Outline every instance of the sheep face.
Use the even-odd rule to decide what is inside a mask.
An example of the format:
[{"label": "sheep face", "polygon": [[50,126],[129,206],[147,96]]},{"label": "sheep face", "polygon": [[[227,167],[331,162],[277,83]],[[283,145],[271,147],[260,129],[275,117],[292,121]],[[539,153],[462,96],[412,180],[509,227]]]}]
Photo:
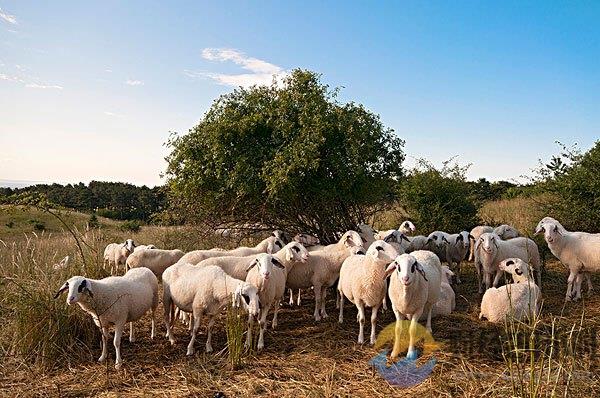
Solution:
[{"label": "sheep face", "polygon": [[373,238],[377,232],[377,231],[373,229],[370,225],[362,223],[358,225],[358,232],[361,238],[361,240],[363,244],[367,242],[368,240]]},{"label": "sheep face", "polygon": [[511,274],[519,277],[523,276],[527,277],[529,274],[529,265],[522,260],[518,258],[510,258],[502,261],[499,265],[499,269],[505,272],[511,273]]},{"label": "sheep face", "polygon": [[418,278],[423,278],[427,281],[426,275],[422,266],[415,257],[409,254],[402,254],[395,259],[386,269],[386,275],[391,274],[395,270],[398,274],[398,278],[401,283],[406,286],[410,285]]},{"label": "sheep face", "polygon": [[319,244],[320,242],[318,238],[314,236],[302,233],[296,235],[293,240],[303,245],[307,246],[311,246]]},{"label": "sheep face", "polygon": [[399,230],[404,233],[414,233],[416,230],[416,228],[412,222],[407,220],[408,221],[404,221],[398,229]]},{"label": "sheep face", "polygon": [[410,243],[410,241],[406,236],[406,235],[401,232],[397,230],[394,230],[394,231],[383,238],[384,239],[381,239],[387,243],[394,243],[401,244],[402,240],[405,240]]},{"label": "sheep face", "polygon": [[462,230],[456,239],[455,245],[460,246],[461,246],[465,249],[469,247],[469,244],[471,236],[468,231],[463,231]]},{"label": "sheep face", "polygon": [[134,239],[128,239],[124,242],[123,247],[125,247],[129,253],[131,253],[135,250],[134,249],[136,246],[133,240]]},{"label": "sheep face", "polygon": [[435,231],[430,234],[427,241],[428,245],[433,245],[436,247],[440,248],[444,246],[444,245],[448,243],[448,241],[442,232],[438,231]]},{"label": "sheep face", "polygon": [[286,259],[289,261],[300,262],[304,263],[308,260],[309,254],[308,250],[301,244],[297,242],[291,242],[284,247]]},{"label": "sheep face", "polygon": [[476,250],[480,247],[487,253],[493,253],[497,250],[498,246],[497,240],[501,239],[494,233],[483,233],[480,237],[477,243]]},{"label": "sheep face", "polygon": [[288,240],[286,237],[284,232],[280,230],[274,230],[271,235],[279,239],[284,243]]},{"label": "sheep face", "polygon": [[268,254],[272,254],[277,252],[281,249],[282,249],[284,245],[282,241],[278,238],[274,236],[270,236],[272,237],[267,238],[267,247],[266,251]]},{"label": "sheep face", "polygon": [[281,269],[285,269],[284,265],[276,258],[270,254],[262,253],[257,255],[253,262],[247,267],[246,271],[250,271],[253,267],[257,267],[259,274],[264,280],[268,280],[272,273],[274,266]]},{"label": "sheep face", "polygon": [[91,297],[93,299],[93,295],[89,281],[85,278],[81,276],[74,276],[65,282],[57,292],[54,297],[55,299],[59,297],[62,293],[68,290],[68,293],[66,303],[69,305],[76,303],[87,303]]},{"label": "sheep face", "polygon": [[539,222],[535,232],[536,235],[542,232],[544,233],[544,238],[547,243],[552,243],[558,240],[562,237],[564,230],[561,224],[557,221],[548,217],[546,217]]},{"label": "sheep face", "polygon": [[239,284],[234,294],[234,304],[237,305],[241,302],[244,308],[249,314],[250,316],[255,317],[259,315],[260,309],[260,305],[257,288],[251,284],[244,282]]},{"label": "sheep face", "polygon": [[385,261],[387,265],[394,260],[398,255],[397,251],[393,246],[382,240],[377,240],[370,245],[365,255],[371,256],[377,260]]},{"label": "sheep face", "polygon": [[356,231],[350,230],[345,233],[344,233],[339,242],[343,244],[347,247],[359,246],[363,246],[362,238],[360,236]]}]

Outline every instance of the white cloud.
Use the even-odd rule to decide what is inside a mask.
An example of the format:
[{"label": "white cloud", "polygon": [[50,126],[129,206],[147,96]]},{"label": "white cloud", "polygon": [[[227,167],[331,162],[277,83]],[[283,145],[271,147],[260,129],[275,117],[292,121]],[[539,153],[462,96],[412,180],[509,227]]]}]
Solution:
[{"label": "white cloud", "polygon": [[17,25],[17,20],[15,16],[7,13],[5,12],[0,8],[0,19],[1,19],[11,24],[16,25]]},{"label": "white cloud", "polygon": [[20,83],[24,83],[24,80],[19,77],[15,76],[11,76],[1,73],[0,74],[0,80],[16,82]]},{"label": "white cloud", "polygon": [[54,89],[63,90],[63,87],[58,85],[50,85],[34,83],[29,83],[24,86],[28,88],[48,89]]},{"label": "white cloud", "polygon": [[112,112],[108,111],[104,111],[104,114],[111,117],[123,118],[123,116],[119,114]]},{"label": "white cloud", "polygon": [[125,83],[130,86],[139,86],[144,85],[144,82],[140,81],[141,80],[136,80],[128,79]]},{"label": "white cloud", "polygon": [[107,68],[106,70],[105,68],[105,72],[110,73],[114,72],[112,70],[112,69]]},{"label": "white cloud", "polygon": [[214,72],[183,70],[185,75],[192,78],[207,78],[215,81],[220,84],[237,87],[241,86],[246,88],[255,85],[268,85],[272,83],[274,78],[279,83],[288,73],[281,67],[256,58],[246,56],[244,53],[234,49],[206,48],[202,50],[202,57],[207,60],[211,61],[224,62],[229,61],[252,73],[231,74],[213,73]]}]

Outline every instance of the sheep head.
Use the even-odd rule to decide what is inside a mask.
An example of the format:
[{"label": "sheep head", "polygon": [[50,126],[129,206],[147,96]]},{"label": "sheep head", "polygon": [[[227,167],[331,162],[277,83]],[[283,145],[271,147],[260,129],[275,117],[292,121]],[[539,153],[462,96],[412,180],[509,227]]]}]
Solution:
[{"label": "sheep head", "polygon": [[93,294],[90,283],[87,279],[82,276],[74,276],[65,282],[59,289],[54,296],[54,299],[58,298],[62,293],[68,290],[68,294],[66,302],[69,305],[76,303],[88,303],[90,298],[93,298]]},{"label": "sheep head", "polygon": [[256,287],[246,282],[242,282],[237,286],[236,290],[233,295],[233,299],[234,307],[239,307],[241,303],[243,307],[248,312],[250,316],[255,317],[259,315],[260,309],[260,303],[258,295],[258,291]]},{"label": "sheep head", "polygon": [[366,255],[372,257],[378,261],[384,262],[388,264],[394,260],[398,255],[397,250],[391,245],[383,240],[377,240],[372,243],[367,250]]},{"label": "sheep head", "polygon": [[285,251],[286,260],[289,261],[300,262],[304,263],[308,260],[309,254],[308,250],[301,244],[297,242],[290,242],[281,250]]},{"label": "sheep head", "polygon": [[395,259],[386,269],[386,276],[391,275],[395,269],[398,273],[398,278],[403,285],[408,286],[412,284],[418,277],[422,277],[426,281],[428,281],[422,266],[415,257],[409,254],[402,254]]}]

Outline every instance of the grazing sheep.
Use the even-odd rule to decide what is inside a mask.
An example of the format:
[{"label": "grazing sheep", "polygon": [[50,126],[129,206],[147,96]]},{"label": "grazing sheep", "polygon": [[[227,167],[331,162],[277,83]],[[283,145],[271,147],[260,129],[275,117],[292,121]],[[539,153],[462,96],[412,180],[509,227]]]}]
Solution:
[{"label": "grazing sheep", "polygon": [[156,276],[160,280],[163,273],[168,267],[174,264],[183,257],[184,253],[180,250],[176,249],[172,250],[152,249],[148,249],[135,252],[128,257],[126,263],[127,267],[130,268],[145,267],[150,269]]},{"label": "grazing sheep", "polygon": [[141,250],[152,249],[157,249],[157,247],[151,244],[149,245],[139,245],[134,248],[134,252]]},{"label": "grazing sheep", "polygon": [[568,268],[570,273],[568,279],[566,296],[565,300],[578,300],[581,296],[581,282],[583,277],[577,277],[580,273],[584,274],[588,282],[588,291],[592,291],[592,287],[589,272],[600,272],[600,234],[592,234],[584,232],[571,232],[566,230],[561,223],[554,219],[549,217],[545,217],[538,223],[535,233],[538,234],[542,232],[552,254],[560,260],[562,264]]},{"label": "grazing sheep", "polygon": [[334,284],[339,275],[339,271],[344,260],[352,254],[352,248],[355,246],[362,246],[362,241],[360,235],[355,231],[347,231],[341,238],[339,242],[325,247],[323,249],[315,251],[310,251],[310,255],[306,263],[297,264],[288,274],[287,285],[288,289],[305,289],[313,287],[315,295],[315,307],[314,316],[316,321],[328,317],[325,308],[326,289]]},{"label": "grazing sheep", "polygon": [[435,231],[428,235],[427,249],[431,251],[437,255],[441,262],[447,262],[446,255],[446,249],[449,242],[449,234],[445,232],[441,231]]},{"label": "grazing sheep", "polygon": [[474,247],[476,242],[483,233],[485,233],[494,232],[494,228],[490,226],[484,225],[480,226],[477,226],[472,229],[470,233],[471,237],[472,236],[470,244],[470,248],[468,261],[475,261],[475,256],[474,258],[475,252]]},{"label": "grazing sheep", "polygon": [[402,321],[407,317],[411,322],[409,330],[409,346],[406,358],[413,360],[417,359],[417,353],[415,349],[416,324],[423,313],[427,314],[427,329],[431,334],[431,324],[432,308],[440,297],[442,270],[439,258],[433,252],[422,250],[400,255],[387,267],[385,275],[391,275],[388,292],[396,319],[395,336],[393,349],[390,358],[394,362],[397,358],[401,347]]},{"label": "grazing sheep", "polygon": [[120,265],[125,265],[128,257],[134,252],[136,245],[132,239],[127,239],[123,244],[116,243],[112,243],[107,245],[104,251],[104,256],[103,254],[104,262],[103,266],[106,270],[107,265],[110,265],[110,274],[118,273]]},{"label": "grazing sheep", "polygon": [[158,302],[158,284],[157,279],[151,271],[145,268],[128,270],[123,276],[113,276],[98,280],[87,278],[80,276],[75,276],[66,281],[54,296],[55,299],[62,293],[68,290],[67,303],[69,305],[76,303],[85,311],[91,315],[96,325],[102,330],[102,353],[98,361],[103,362],[107,356],[107,340],[109,336],[108,326],[113,325],[115,329],[114,340],[114,345],[116,352],[115,368],[120,369],[122,362],[120,348],[121,338],[125,322],[130,322],[130,341],[134,341],[134,335],[133,322],[139,320],[148,310],[152,310],[152,320],[151,339],[155,334],[155,324],[154,317]]},{"label": "grazing sheep", "polygon": [[230,250],[197,250],[186,253],[179,261],[183,263],[197,264],[201,261],[213,257],[221,257],[232,256],[241,257],[253,255],[261,253],[267,253],[272,254],[281,249],[284,245],[280,239],[274,236],[270,236],[263,240],[254,247],[240,247]]},{"label": "grazing sheep", "polygon": [[521,236],[520,235],[519,231],[515,228],[511,226],[506,224],[503,224],[495,228],[493,232],[497,234],[501,239],[506,240],[514,238]]},{"label": "grazing sheep", "polygon": [[509,258],[504,260],[499,264],[500,270],[511,273],[513,277],[514,283],[505,285],[498,288],[493,287],[487,290],[483,296],[481,304],[480,319],[486,319],[493,323],[503,322],[507,317],[519,320],[526,318],[530,319],[534,316],[539,313],[541,298],[541,292],[539,288],[535,283],[529,272],[529,266],[526,262],[519,258]]},{"label": "grazing sheep", "polygon": [[358,343],[362,344],[364,340],[365,306],[372,308],[371,315],[371,326],[370,345],[375,343],[376,324],[377,316],[380,307],[385,300],[387,287],[385,276],[385,267],[397,257],[397,251],[393,246],[381,240],[373,242],[367,251],[366,255],[353,255],[345,259],[341,267],[338,285],[339,299],[339,323],[343,323],[344,296],[348,298],[358,308],[358,316],[359,328]]},{"label": "grazing sheep", "polygon": [[194,346],[196,336],[203,316],[208,316],[206,352],[212,352],[212,329],[217,317],[224,309],[233,296],[235,302],[241,302],[251,317],[258,315],[260,306],[257,288],[245,281],[233,278],[225,273],[221,268],[215,266],[199,267],[186,263],[176,263],[165,271],[163,275],[163,295],[164,319],[167,330],[167,337],[173,346],[176,341],[172,332],[172,326],[175,316],[175,307],[193,315],[193,326],[191,332],[191,338],[187,348],[187,355],[193,355],[195,351]]},{"label": "grazing sheep", "polygon": [[[499,264],[505,259],[515,257],[532,264],[535,268],[537,272],[538,286],[541,286],[541,264],[540,257],[537,245],[533,240],[523,237],[514,238],[506,241],[501,240],[499,236],[494,233],[483,233],[476,243],[475,256],[481,264],[484,278],[486,290],[492,286],[492,277],[495,273],[493,284],[494,288],[498,286],[502,272],[499,268]],[[479,293],[483,292],[482,286],[483,280],[479,284]],[[478,274],[479,272],[479,266],[477,265]]]},{"label": "grazing sheep", "polygon": [[461,284],[460,275],[460,267],[461,263],[465,258],[469,250],[470,240],[471,237],[468,231],[463,231],[458,234],[453,234],[448,236],[448,242],[446,245],[446,253],[445,258],[450,268],[452,268],[454,263],[456,263],[455,273],[456,277],[456,283]]}]

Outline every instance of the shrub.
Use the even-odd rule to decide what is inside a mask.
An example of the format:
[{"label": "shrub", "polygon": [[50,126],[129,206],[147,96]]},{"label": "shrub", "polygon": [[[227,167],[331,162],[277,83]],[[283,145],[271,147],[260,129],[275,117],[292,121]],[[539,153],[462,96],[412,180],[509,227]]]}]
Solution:
[{"label": "shrub", "polygon": [[141,225],[139,221],[135,220],[129,220],[131,221],[126,221],[122,223],[119,227],[121,231],[128,232],[139,232],[141,228]]},{"label": "shrub", "polygon": [[14,221],[10,220],[12,221],[10,221],[5,224],[7,226],[5,227],[12,228],[13,228],[15,224]]},{"label": "shrub", "polygon": [[29,223],[33,225],[34,230],[39,231],[44,231],[46,228],[45,223],[39,220],[35,219],[31,219],[30,218]]},{"label": "shrub", "polygon": [[101,227],[100,223],[96,215],[97,214],[92,214],[89,219],[88,222],[88,227],[92,229],[96,229]]}]

